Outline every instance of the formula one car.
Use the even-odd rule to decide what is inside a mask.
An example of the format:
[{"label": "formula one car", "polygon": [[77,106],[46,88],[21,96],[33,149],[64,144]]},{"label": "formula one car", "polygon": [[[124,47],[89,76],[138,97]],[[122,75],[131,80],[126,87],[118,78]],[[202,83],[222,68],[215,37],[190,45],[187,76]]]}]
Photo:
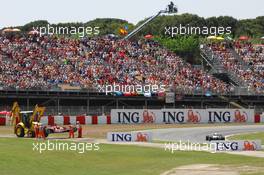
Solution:
[{"label": "formula one car", "polygon": [[217,140],[225,140],[225,136],[222,136],[224,135],[217,133],[215,133],[211,135],[207,135],[206,137],[206,141]]},{"label": "formula one car", "polygon": [[[68,127],[64,127],[56,125],[52,126],[47,126],[46,129],[47,130],[49,134],[56,133],[60,133],[69,132],[70,128]],[[75,133],[77,130],[77,128],[76,127],[73,128],[74,130]]]}]

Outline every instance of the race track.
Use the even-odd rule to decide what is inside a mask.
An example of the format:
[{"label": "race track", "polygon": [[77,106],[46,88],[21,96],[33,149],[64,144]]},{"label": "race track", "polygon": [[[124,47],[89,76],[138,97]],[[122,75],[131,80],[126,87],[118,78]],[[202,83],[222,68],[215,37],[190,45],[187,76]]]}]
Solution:
[{"label": "race track", "polygon": [[222,134],[225,136],[235,134],[247,133],[254,132],[264,131],[264,125],[243,125],[239,126],[217,126],[201,127],[175,128],[163,129],[159,129],[147,130],[153,133],[153,138],[154,140],[167,141],[188,141],[198,143],[204,143],[206,135],[209,135],[217,132],[218,133]]}]

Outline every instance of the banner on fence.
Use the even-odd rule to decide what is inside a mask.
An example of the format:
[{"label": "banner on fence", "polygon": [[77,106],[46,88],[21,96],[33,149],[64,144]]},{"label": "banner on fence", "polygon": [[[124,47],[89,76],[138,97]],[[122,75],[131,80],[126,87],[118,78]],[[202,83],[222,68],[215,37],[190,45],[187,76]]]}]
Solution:
[{"label": "banner on fence", "polygon": [[108,132],[107,135],[107,140],[111,142],[151,142],[152,138],[152,136],[151,132],[144,132],[137,131],[133,132]]},{"label": "banner on fence", "polygon": [[261,150],[261,140],[239,140],[235,141],[215,141],[210,143],[211,145],[211,149],[212,147],[214,151],[254,151]]},{"label": "banner on fence", "polygon": [[143,109],[139,110],[131,109],[111,109],[111,123],[122,124],[131,124],[154,123],[166,123],[170,124],[175,123],[254,123],[254,110],[250,109],[167,109],[153,110]]}]

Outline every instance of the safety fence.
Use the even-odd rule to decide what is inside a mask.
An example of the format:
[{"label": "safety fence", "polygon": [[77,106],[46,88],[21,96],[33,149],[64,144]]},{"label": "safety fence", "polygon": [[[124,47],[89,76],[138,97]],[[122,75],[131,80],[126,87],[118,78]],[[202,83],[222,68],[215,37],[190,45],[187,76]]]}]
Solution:
[{"label": "safety fence", "polygon": [[[54,124],[63,125],[76,124],[77,120],[83,125],[111,124],[170,124],[185,124],[190,123],[194,124],[205,123],[242,123],[240,124],[249,123],[264,123],[264,114],[257,114],[251,109],[111,109],[111,115],[77,115],[73,116],[65,115],[55,115],[43,116],[41,119],[41,123],[48,125],[56,125]],[[0,119],[0,125],[11,125],[11,118],[8,116],[2,116]]]}]

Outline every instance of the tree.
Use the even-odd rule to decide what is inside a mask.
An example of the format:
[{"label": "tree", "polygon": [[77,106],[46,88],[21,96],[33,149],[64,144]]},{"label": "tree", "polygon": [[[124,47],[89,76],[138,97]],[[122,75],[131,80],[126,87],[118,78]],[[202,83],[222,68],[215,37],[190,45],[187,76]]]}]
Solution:
[{"label": "tree", "polygon": [[50,23],[46,20],[36,20],[38,21],[34,21],[26,24],[25,25],[20,27],[21,31],[24,32],[28,32],[34,29],[33,28],[33,27],[37,28],[35,27],[41,27],[46,26]]},{"label": "tree", "polygon": [[174,52],[178,55],[185,58],[186,60],[187,61],[193,63],[198,63],[199,57],[200,59],[199,42],[199,37],[197,36],[192,35],[188,36],[182,36],[178,35],[180,36],[173,38],[156,37],[155,40],[159,42],[161,45]]}]

